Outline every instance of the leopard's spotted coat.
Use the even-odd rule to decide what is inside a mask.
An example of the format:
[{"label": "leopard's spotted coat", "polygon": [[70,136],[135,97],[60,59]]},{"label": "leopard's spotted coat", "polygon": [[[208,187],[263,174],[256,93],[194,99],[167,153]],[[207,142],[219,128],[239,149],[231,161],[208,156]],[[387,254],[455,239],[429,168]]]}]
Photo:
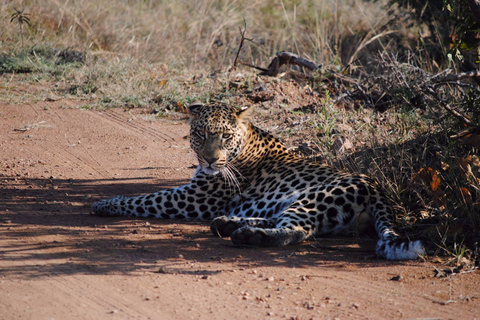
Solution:
[{"label": "leopard's spotted coat", "polygon": [[374,222],[379,238],[376,249],[378,255],[387,259],[397,260],[414,259],[425,254],[420,241],[401,240],[394,228],[394,218],[392,209],[382,191],[376,183],[364,175],[354,175],[298,157],[289,153],[279,141],[268,133],[252,125],[249,120],[252,108],[239,111],[234,108],[220,104],[205,105],[194,104],[189,107],[191,115],[191,146],[196,153],[200,164],[191,182],[180,187],[131,198],[121,196],[95,203],[93,209],[98,215],[126,215],[146,217],[206,220],[212,220],[211,229],[216,236],[230,237],[234,244],[260,246],[278,246],[298,243],[309,237],[330,233],[337,233],[351,227],[362,213],[368,213]]}]

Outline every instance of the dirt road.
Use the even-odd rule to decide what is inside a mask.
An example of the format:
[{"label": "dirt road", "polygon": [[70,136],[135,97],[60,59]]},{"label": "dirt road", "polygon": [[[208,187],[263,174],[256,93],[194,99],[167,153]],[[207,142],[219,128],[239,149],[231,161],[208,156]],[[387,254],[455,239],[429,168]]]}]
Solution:
[{"label": "dirt road", "polygon": [[432,318],[437,319],[480,319],[480,271],[435,278],[435,269],[443,266],[426,261],[390,262],[372,258],[376,239],[328,238],[285,248],[259,249],[234,248],[227,239],[212,238],[207,223],[96,217],[90,214],[93,201],[121,194],[130,195],[149,192],[186,183],[193,173],[196,160],[189,148],[188,127],[185,122],[158,119],[141,110],[92,111],[78,109],[79,102],[58,101],[24,105],[0,105],[0,319],[382,319]]}]

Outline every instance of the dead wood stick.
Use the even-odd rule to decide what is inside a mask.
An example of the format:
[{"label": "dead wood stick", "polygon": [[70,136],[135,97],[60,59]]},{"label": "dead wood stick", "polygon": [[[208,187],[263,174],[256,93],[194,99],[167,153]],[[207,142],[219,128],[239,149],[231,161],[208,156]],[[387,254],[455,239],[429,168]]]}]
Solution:
[{"label": "dead wood stick", "polygon": [[237,66],[237,62],[238,60],[239,54],[243,46],[243,44],[245,40],[251,41],[254,39],[249,39],[245,37],[246,29],[246,22],[244,17],[244,27],[243,32],[239,26],[239,30],[240,32],[241,38],[238,50],[236,54],[236,56],[234,62],[233,67],[236,67]]},{"label": "dead wood stick", "polygon": [[443,77],[437,78],[437,76],[433,77],[431,80],[434,82],[444,82],[455,81],[467,78],[480,78],[480,71],[478,70],[470,70],[472,71],[465,72],[458,74],[454,74]]}]

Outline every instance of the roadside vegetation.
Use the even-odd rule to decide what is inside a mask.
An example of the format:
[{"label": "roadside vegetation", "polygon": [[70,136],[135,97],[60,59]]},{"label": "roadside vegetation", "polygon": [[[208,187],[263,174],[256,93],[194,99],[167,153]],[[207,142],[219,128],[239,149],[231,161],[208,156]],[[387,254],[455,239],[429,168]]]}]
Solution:
[{"label": "roadside vegetation", "polygon": [[[184,118],[185,106],[192,101],[220,101],[240,106],[252,103],[257,106],[256,123],[278,136],[295,152],[341,168],[364,173],[376,178],[388,192],[399,213],[399,221],[408,233],[425,240],[441,261],[454,267],[479,265],[480,241],[480,161],[478,155],[480,144],[480,80],[471,76],[455,77],[478,69],[479,51],[478,23],[463,1],[430,1],[424,2],[348,0],[343,1],[325,0],[192,1],[38,0],[13,0],[0,3],[0,103],[21,104],[52,100],[71,99],[82,100],[84,108],[143,107],[165,119]],[[292,52],[319,65],[315,72],[287,66],[278,77],[265,77],[249,66],[267,67],[278,51]],[[240,49],[241,31],[245,32],[245,41]],[[238,64],[233,65],[238,52]]]}]

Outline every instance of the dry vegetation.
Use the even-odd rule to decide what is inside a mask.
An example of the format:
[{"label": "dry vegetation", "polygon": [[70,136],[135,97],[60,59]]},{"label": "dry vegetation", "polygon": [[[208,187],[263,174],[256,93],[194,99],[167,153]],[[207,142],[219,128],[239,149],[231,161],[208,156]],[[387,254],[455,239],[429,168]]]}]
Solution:
[{"label": "dry vegetation", "polygon": [[[257,123],[282,138],[293,149],[326,163],[375,176],[389,192],[400,213],[399,217],[417,236],[428,240],[434,252],[453,257],[452,264],[478,265],[480,222],[480,163],[478,156],[478,140],[469,145],[450,137],[465,128],[465,124],[443,108],[440,98],[478,124],[479,116],[478,100],[480,93],[479,86],[467,79],[434,83],[435,75],[450,67],[450,73],[459,73],[452,61],[447,60],[448,42],[423,24],[414,21],[409,11],[383,1],[348,0],[342,1],[285,0],[231,1],[35,0],[8,0],[0,3],[0,74],[1,80],[0,99],[8,104],[49,99],[83,99],[85,108],[130,107],[145,106],[162,117],[178,117],[188,102],[218,100],[228,103],[257,105]],[[259,77],[248,67],[231,69],[245,22],[247,39],[238,58],[245,63],[265,67],[278,51],[291,51],[320,64],[320,69],[299,80],[299,73],[284,73],[278,78]],[[29,18],[20,22],[19,14]],[[437,96],[427,93],[432,87]]]}]

